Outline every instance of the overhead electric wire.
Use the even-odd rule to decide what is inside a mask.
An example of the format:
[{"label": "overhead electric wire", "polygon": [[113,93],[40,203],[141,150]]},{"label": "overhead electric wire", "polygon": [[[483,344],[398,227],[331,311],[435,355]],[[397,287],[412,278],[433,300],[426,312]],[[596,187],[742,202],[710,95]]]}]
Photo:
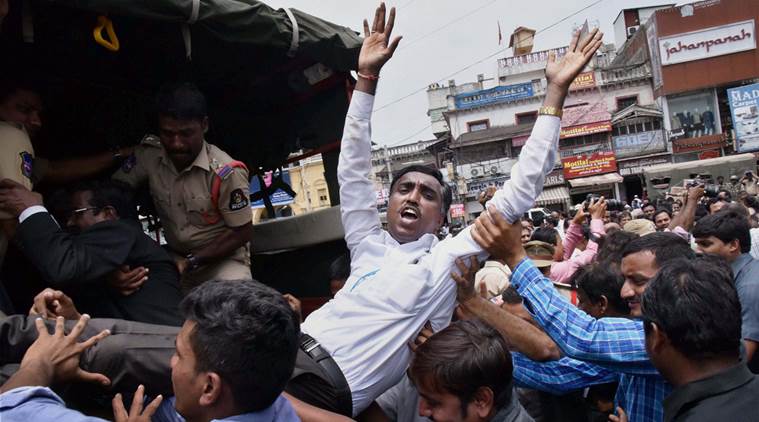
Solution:
[{"label": "overhead electric wire", "polygon": [[[436,80],[437,83],[444,81],[485,61],[506,51],[508,48],[500,48],[495,52],[481,59],[467,65],[443,77]],[[533,36],[552,28],[574,16],[602,2],[604,0],[597,0],[592,3],[553,23],[537,31]],[[427,89],[427,85],[419,89],[418,89],[380,106],[374,110],[375,113],[406,99]]]}]

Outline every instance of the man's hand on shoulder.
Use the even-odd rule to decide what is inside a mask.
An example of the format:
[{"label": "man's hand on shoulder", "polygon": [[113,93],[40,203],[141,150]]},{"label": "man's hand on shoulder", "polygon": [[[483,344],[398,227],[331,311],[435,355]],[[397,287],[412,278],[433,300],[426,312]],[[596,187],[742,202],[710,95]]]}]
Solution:
[{"label": "man's hand on shoulder", "polygon": [[10,213],[16,216],[20,215],[24,210],[32,206],[39,205],[43,205],[43,199],[41,194],[29,190],[21,184],[9,179],[3,179],[0,183],[0,209]]},{"label": "man's hand on shoulder", "polygon": [[109,286],[123,296],[128,296],[139,290],[148,279],[148,269],[142,266],[132,269],[128,265],[124,265],[119,268],[111,272],[108,276],[108,282]]},{"label": "man's hand on shoulder", "polygon": [[512,270],[522,261],[526,255],[521,242],[521,232],[522,228],[520,220],[511,225],[502,214],[495,207],[491,206],[476,219],[471,231],[473,239],[485,250],[489,253],[492,258],[502,261]]}]

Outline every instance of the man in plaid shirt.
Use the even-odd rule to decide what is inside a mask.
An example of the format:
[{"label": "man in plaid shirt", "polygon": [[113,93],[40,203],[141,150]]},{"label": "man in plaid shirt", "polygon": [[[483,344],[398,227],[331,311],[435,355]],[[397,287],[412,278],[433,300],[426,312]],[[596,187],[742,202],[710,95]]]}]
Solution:
[{"label": "man in plaid shirt", "polygon": [[[598,371],[597,366],[620,374],[620,383],[616,397],[617,405],[623,408],[630,416],[630,421],[663,421],[663,399],[672,389],[650,362],[645,347],[645,336],[642,322],[638,319],[616,318],[595,319],[571,304],[557,292],[550,281],[544,277],[526,256],[521,244],[521,228],[519,224],[511,225],[492,207],[477,219],[472,233],[473,238],[495,258],[503,260],[513,271],[511,283],[524,298],[526,305],[537,322],[556,343],[566,356],[589,363],[588,371]],[[633,318],[641,317],[640,298],[648,283],[655,275],[663,263],[678,257],[692,258],[695,254],[683,239],[673,233],[655,233],[634,240],[625,247],[621,268],[625,281],[620,294],[628,302]],[[588,378],[594,378],[599,374],[587,373]]]}]

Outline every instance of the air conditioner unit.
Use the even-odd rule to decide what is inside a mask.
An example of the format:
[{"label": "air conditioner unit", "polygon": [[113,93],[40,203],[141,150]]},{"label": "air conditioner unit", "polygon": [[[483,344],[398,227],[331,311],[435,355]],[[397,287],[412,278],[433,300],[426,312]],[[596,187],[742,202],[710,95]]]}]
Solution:
[{"label": "air conditioner unit", "polygon": [[637,31],[639,29],[639,25],[635,25],[637,26],[632,26],[627,28],[627,38],[629,38],[633,36]]},{"label": "air conditioner unit", "polygon": [[494,175],[498,174],[500,171],[499,167],[497,166],[492,166],[490,169],[490,173]]},{"label": "air conditioner unit", "polygon": [[473,177],[477,177],[479,174],[479,170],[476,168],[472,168],[470,171],[470,175]]}]

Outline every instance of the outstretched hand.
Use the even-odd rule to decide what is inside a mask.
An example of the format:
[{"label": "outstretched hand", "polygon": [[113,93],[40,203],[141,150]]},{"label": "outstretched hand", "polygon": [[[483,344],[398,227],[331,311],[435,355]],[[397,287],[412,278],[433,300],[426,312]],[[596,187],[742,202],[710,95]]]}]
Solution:
[{"label": "outstretched hand", "polygon": [[546,78],[549,84],[553,84],[564,89],[568,89],[570,85],[577,76],[587,65],[595,53],[602,44],[603,33],[596,28],[581,39],[580,38],[580,31],[575,32],[565,55],[561,58],[557,60],[554,52],[550,52],[545,72]]},{"label": "outstretched hand", "polygon": [[56,317],[55,331],[51,336],[42,318],[38,318],[35,322],[39,335],[37,339],[28,349],[22,360],[19,372],[28,369],[34,371],[38,371],[46,376],[48,383],[77,381],[94,382],[104,385],[110,385],[110,380],[104,375],[85,371],[79,367],[79,358],[82,353],[110,334],[107,329],[80,343],[77,339],[85,329],[90,317],[85,314],[79,320],[68,335],[64,335],[64,317]]},{"label": "outstretched hand", "polygon": [[398,36],[391,40],[391,37],[395,21],[395,8],[391,8],[386,22],[386,8],[384,2],[376,9],[374,20],[370,29],[368,21],[365,19],[363,23],[364,31],[364,41],[359,55],[358,68],[359,73],[368,76],[378,76],[382,67],[393,55],[402,37]]}]

